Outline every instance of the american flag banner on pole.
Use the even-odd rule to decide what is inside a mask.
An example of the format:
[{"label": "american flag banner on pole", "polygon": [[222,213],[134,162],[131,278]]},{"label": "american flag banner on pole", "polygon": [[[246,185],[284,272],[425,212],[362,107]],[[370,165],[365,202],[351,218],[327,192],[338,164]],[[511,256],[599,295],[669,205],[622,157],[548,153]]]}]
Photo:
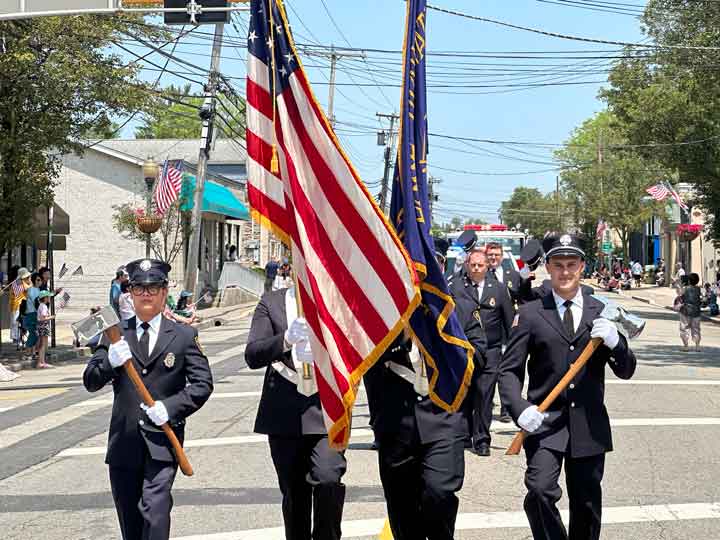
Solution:
[{"label": "american flag banner on pole", "polygon": [[403,57],[403,78],[398,151],[392,189],[390,217],[412,260],[420,280],[422,304],[412,315],[410,324],[413,340],[422,354],[427,370],[430,399],[438,406],[449,412],[456,412],[463,402],[472,377],[474,348],[467,340],[459,320],[442,271],[435,257],[435,248],[430,232],[432,219],[429,206],[427,172],[428,131],[426,91],[426,0],[406,0],[407,12]]},{"label": "american flag banner on pole", "polygon": [[658,201],[663,201],[671,194],[667,187],[663,182],[661,182],[646,189],[646,192],[654,199]]},{"label": "american flag banner on pole", "polygon": [[160,177],[155,191],[154,198],[158,214],[164,215],[173,202],[178,199],[182,185],[182,171],[170,165],[167,159],[164,163]]},{"label": "american flag banner on pole", "polygon": [[351,413],[360,379],[403,329],[419,301],[417,278],[406,251],[360,179],[340,145],[312,91],[294,45],[282,0],[252,0],[248,40],[247,114],[248,196],[253,217],[290,247],[297,278],[297,291],[309,328],[318,391],[331,447],[346,448],[349,439]]},{"label": "american flag banner on pole", "polygon": [[671,184],[667,183],[667,188],[671,197],[675,200],[678,205],[684,212],[688,213],[689,209],[688,205],[684,202],[678,192],[673,188]]}]

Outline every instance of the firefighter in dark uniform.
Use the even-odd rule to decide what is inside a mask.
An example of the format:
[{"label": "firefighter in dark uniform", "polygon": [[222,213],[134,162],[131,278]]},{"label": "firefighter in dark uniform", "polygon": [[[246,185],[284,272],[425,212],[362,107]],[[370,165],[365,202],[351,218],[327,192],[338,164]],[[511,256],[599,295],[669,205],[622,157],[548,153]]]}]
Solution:
[{"label": "firefighter in dark uniform", "polygon": [[469,435],[472,441],[472,451],[478,456],[490,456],[490,425],[492,420],[493,400],[497,383],[504,336],[509,335],[515,313],[507,287],[494,279],[486,279],[489,266],[485,251],[481,247],[471,250],[465,262],[465,270],[459,278],[454,280],[450,290],[456,302],[461,321],[480,318],[487,338],[487,349],[484,366],[478,364],[473,375],[473,383],[468,395],[465,409],[468,416]]},{"label": "firefighter in dark uniform", "polygon": [[532,284],[530,279],[531,275],[530,269],[526,266],[517,271],[513,268],[504,268],[502,263],[504,256],[503,248],[501,244],[494,242],[489,242],[484,247],[488,257],[489,267],[489,275],[506,286],[509,291],[515,307],[531,299],[529,297]]},{"label": "firefighter in dark uniform", "polygon": [[[605,453],[612,450],[610,423],[604,403],[604,382],[606,365],[620,378],[629,379],[635,371],[636,360],[625,339],[612,322],[600,317],[604,304],[592,296],[584,295],[579,285],[584,269],[584,254],[576,238],[565,234],[546,239],[546,267],[551,277],[552,290],[542,298],[521,306],[517,325],[513,330],[501,363],[500,374],[500,391],[516,423],[529,434],[524,443],[527,462],[525,483],[528,490],[524,506],[535,540],[596,540],[600,537],[602,497],[601,482],[604,471]],[[600,338],[604,341],[580,373],[552,405],[547,413],[540,413],[537,407],[556,385],[592,338]],[[562,493],[557,481],[564,462],[570,517],[569,535],[556,506]],[[529,383],[526,400],[522,396],[522,378],[527,365]]]},{"label": "firefighter in dark uniform", "polygon": [[[202,407],[213,391],[213,381],[208,361],[199,344],[197,332],[194,328],[171,321],[163,316],[167,294],[169,264],[159,260],[141,259],[127,265],[136,317],[122,322],[122,340],[109,346],[104,338],[84,371],[83,382],[88,391],[95,392],[112,382],[114,398],[106,459],[109,469],[111,487],[123,540],[168,540],[170,532],[170,514],[173,503],[171,492],[178,466],[167,437],[158,427],[168,422],[182,444],[184,439],[185,419]],[[150,393],[156,401],[153,407],[147,408],[141,401],[133,384],[121,368],[127,360],[133,363]]]},{"label": "firefighter in dark uniform", "polygon": [[282,508],[286,540],[339,540],[341,536],[341,524],[345,495],[345,485],[340,481],[346,470],[345,454],[330,448],[313,372],[312,365],[312,353],[307,322],[298,313],[294,287],[264,294],[254,313],[244,357],[250,369],[266,369],[262,393],[255,424],[255,432],[268,435],[271,455],[275,467],[282,496]]},{"label": "firefighter in dark uniform", "polygon": [[[464,476],[465,421],[461,413],[448,413],[432,402],[422,381],[420,359],[410,340],[401,334],[363,377],[372,416],[372,427],[378,447],[379,467],[392,534],[395,540],[453,540],[459,502],[456,494],[462,487]],[[475,363],[483,364],[486,347],[485,333],[479,320],[472,318],[462,325],[467,338],[475,350]],[[438,262],[443,266],[448,243],[434,240]]]}]

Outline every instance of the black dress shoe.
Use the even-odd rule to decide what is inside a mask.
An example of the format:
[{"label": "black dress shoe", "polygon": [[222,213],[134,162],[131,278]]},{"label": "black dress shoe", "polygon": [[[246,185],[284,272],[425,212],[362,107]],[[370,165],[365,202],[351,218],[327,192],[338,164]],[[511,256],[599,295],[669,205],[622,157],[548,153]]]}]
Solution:
[{"label": "black dress shoe", "polygon": [[474,445],[472,452],[476,455],[483,457],[487,457],[490,456],[490,449],[489,445],[484,443],[481,443],[475,446]]},{"label": "black dress shoe", "polygon": [[508,423],[512,422],[512,418],[508,413],[504,413],[500,415],[498,419],[499,421],[504,423]]}]

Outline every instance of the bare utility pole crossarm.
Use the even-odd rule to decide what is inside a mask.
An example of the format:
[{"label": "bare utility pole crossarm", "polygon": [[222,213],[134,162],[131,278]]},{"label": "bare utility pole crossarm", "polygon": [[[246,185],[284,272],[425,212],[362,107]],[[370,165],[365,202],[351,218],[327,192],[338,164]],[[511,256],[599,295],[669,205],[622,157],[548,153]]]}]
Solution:
[{"label": "bare utility pole crossarm", "polygon": [[205,95],[205,100],[200,112],[203,123],[193,202],[190,234],[188,242],[188,256],[186,261],[184,286],[185,290],[194,292],[194,297],[199,299],[198,280],[198,275],[200,255],[200,240],[202,225],[202,211],[205,180],[213,136],[213,130],[215,115],[215,100],[219,83],[219,68],[224,28],[224,23],[216,23],[211,60],[211,65]]},{"label": "bare utility pole crossarm", "polygon": [[390,120],[389,136],[385,138],[385,163],[383,176],[379,198],[379,205],[382,211],[386,214],[387,201],[388,197],[391,169],[393,165],[393,158],[395,151],[396,138],[395,127],[395,122],[399,119],[399,115],[394,113],[390,114],[376,113],[377,118]]}]

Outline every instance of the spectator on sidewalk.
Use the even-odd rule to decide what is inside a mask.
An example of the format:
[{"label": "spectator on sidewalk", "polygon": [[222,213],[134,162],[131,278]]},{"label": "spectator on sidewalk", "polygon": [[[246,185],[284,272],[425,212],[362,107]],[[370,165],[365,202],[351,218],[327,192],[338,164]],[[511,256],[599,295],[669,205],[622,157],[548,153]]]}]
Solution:
[{"label": "spectator on sidewalk", "polygon": [[226,259],[226,261],[230,262],[234,262],[238,260],[237,253],[237,249],[235,245],[230,245]]},{"label": "spectator on sidewalk", "polygon": [[696,351],[700,351],[701,332],[700,327],[701,291],[698,285],[700,281],[698,274],[690,273],[688,280],[689,284],[683,288],[680,297],[680,309],[679,307],[680,321],[679,328],[684,350],[689,350],[689,342],[691,338],[694,343]]},{"label": "spectator on sidewalk", "polygon": [[120,317],[119,300],[121,293],[121,284],[128,281],[128,275],[124,267],[121,267],[117,269],[115,278],[111,282],[109,294],[109,303]]},{"label": "spectator on sidewalk", "polygon": [[51,270],[47,267],[42,267],[37,271],[42,280],[40,287],[39,287],[41,291],[45,291],[49,290],[49,285]]},{"label": "spectator on sidewalk", "polygon": [[642,276],[643,272],[643,267],[639,261],[635,261],[632,265],[631,268],[633,279],[634,279],[636,288],[639,288],[641,285]]},{"label": "spectator on sidewalk", "polygon": [[41,291],[42,279],[39,273],[35,273],[31,275],[31,287],[26,291],[25,312],[23,323],[24,328],[27,332],[27,336],[25,345],[28,352],[34,356],[37,356],[37,346],[38,341],[37,328],[37,314],[36,301]]},{"label": "spectator on sidewalk", "polygon": [[717,316],[720,312],[720,308],[717,302],[717,294],[715,290],[710,283],[705,283],[704,287],[705,291],[704,299],[706,304],[709,309],[709,316]]},{"label": "spectator on sidewalk", "polygon": [[22,343],[22,328],[20,316],[20,309],[21,305],[27,298],[26,292],[31,286],[31,273],[25,268],[12,267],[9,273],[10,281],[17,281],[21,286],[17,292],[15,287],[10,286],[10,302],[11,324],[10,332],[12,341],[16,344],[17,349],[20,350]]},{"label": "spectator on sidewalk", "polygon": [[279,268],[278,262],[275,258],[271,258],[268,262],[265,267],[265,277],[264,292],[268,292],[272,291],[273,287],[273,283],[277,275]]},{"label": "spectator on sidewalk", "polygon": [[120,289],[121,293],[118,299],[118,306],[120,319],[123,321],[128,320],[136,316],[132,296],[130,289],[129,281],[123,281],[120,285]]},{"label": "spectator on sidewalk", "polygon": [[52,366],[46,362],[46,356],[51,329],[51,319],[55,318],[50,313],[50,307],[49,309],[50,298],[55,295],[49,291],[41,291],[37,299],[37,330],[39,339],[38,350],[38,359],[35,368],[50,368]]},{"label": "spectator on sidewalk", "polygon": [[675,273],[672,279],[672,285],[677,291],[678,295],[682,294],[682,288],[684,285],[684,280],[686,273],[681,262],[676,263]]}]

